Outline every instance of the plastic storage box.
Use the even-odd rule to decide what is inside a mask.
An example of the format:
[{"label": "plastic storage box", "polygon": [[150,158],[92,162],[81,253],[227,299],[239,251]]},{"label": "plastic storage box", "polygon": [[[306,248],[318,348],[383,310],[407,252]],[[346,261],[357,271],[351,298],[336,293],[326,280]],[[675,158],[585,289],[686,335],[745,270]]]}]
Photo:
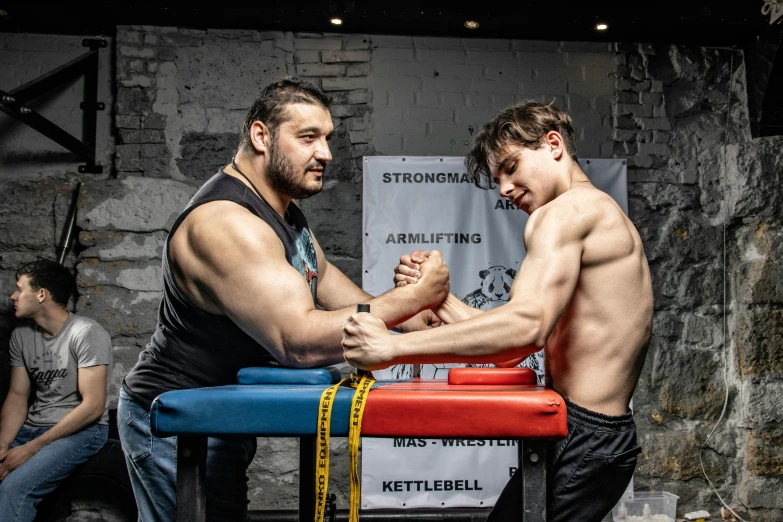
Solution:
[{"label": "plastic storage box", "polygon": [[612,522],[619,522],[624,521],[631,522],[675,522],[678,496],[667,492],[658,491],[646,492],[634,492],[632,496],[624,496],[612,510]]}]

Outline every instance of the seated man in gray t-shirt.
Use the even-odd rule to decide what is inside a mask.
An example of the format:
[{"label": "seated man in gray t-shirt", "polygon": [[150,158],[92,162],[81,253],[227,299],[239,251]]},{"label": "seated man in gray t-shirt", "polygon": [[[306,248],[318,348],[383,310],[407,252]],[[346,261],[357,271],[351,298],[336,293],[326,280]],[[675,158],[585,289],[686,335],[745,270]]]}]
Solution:
[{"label": "seated man in gray t-shirt", "polygon": [[[32,521],[35,517],[37,504],[76,468],[100,450],[107,439],[108,431],[107,387],[112,368],[111,341],[109,334],[93,320],[69,313],[65,306],[75,288],[75,279],[68,269],[53,261],[38,261],[24,266],[19,272],[15,291],[11,297],[17,318],[32,320],[13,331],[10,342],[11,383],[8,394],[0,412],[0,511],[3,521]],[[28,398],[32,389],[36,391],[34,403],[28,409]]]}]

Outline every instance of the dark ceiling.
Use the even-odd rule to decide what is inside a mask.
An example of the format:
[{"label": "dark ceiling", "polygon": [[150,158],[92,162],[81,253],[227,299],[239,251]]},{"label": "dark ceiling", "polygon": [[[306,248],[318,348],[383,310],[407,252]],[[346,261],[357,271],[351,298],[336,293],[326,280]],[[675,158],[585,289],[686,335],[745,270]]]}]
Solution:
[{"label": "dark ceiling", "polygon": [[[436,36],[554,40],[671,43],[742,47],[751,45],[769,25],[769,16],[762,15],[763,0],[734,0],[727,2],[712,0],[649,1],[631,0],[616,2],[583,0],[579,2],[560,1],[472,2],[461,1],[439,2],[396,0],[388,2],[361,2],[350,0],[311,2],[268,0],[249,4],[225,1],[190,2],[186,3],[121,1],[108,3],[63,2],[49,4],[34,2],[6,2],[0,0],[0,7],[6,14],[0,17],[0,32],[28,32],[52,34],[112,35],[117,25],[141,24],[199,28],[239,28],[304,32],[335,32],[365,34],[424,35]],[[329,18],[334,15],[343,16],[344,24],[338,27],[329,24]],[[464,28],[464,21],[471,19],[479,22],[479,29],[471,30]],[[598,21],[609,23],[609,30],[596,32],[594,26]]]}]

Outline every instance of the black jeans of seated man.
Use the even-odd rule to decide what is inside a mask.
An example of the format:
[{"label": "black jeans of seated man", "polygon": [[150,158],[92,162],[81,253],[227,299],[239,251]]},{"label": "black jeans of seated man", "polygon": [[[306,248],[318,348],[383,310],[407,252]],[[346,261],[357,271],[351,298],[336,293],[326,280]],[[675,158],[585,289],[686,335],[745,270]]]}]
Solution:
[{"label": "black jeans of seated man", "polygon": [[[618,502],[632,478],[640,449],[637,443],[636,428],[631,411],[618,417],[600,414],[566,401],[568,421],[568,436],[550,447],[548,458],[547,483],[547,521],[552,522],[600,522]],[[518,469],[503,490],[487,520],[491,522],[508,522],[522,520],[521,483],[521,469]]]}]

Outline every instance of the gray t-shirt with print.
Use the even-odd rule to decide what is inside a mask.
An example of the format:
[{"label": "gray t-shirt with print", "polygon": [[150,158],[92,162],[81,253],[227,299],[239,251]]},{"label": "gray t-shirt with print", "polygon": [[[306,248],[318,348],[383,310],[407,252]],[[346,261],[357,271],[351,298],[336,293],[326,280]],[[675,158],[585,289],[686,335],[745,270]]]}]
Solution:
[{"label": "gray t-shirt with print", "polygon": [[[25,426],[30,427],[52,426],[58,422],[68,413],[81,403],[82,398],[79,392],[77,374],[78,368],[107,365],[107,390],[112,371],[111,339],[107,331],[92,319],[69,313],[66,322],[57,334],[48,338],[44,337],[42,330],[34,323],[16,328],[11,335],[10,344],[10,362],[12,366],[25,367],[27,371],[36,394],[35,400],[28,412]],[[107,395],[106,407],[98,424],[107,424],[109,400]]]}]

